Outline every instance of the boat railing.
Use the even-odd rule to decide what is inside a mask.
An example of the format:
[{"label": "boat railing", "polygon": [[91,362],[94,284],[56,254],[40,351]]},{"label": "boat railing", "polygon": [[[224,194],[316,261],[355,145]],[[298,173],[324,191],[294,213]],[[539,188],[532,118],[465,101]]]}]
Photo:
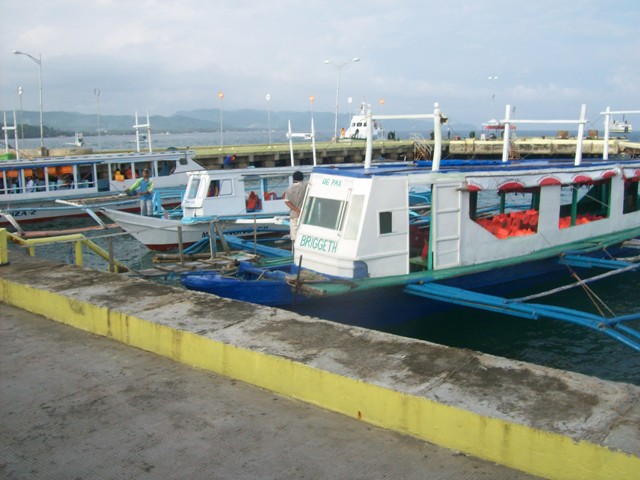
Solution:
[{"label": "boat railing", "polygon": [[370,108],[367,112],[367,127],[366,150],[364,166],[367,169],[371,168],[373,152],[373,120],[379,120],[416,119],[433,119],[434,125],[434,137],[433,156],[432,171],[439,171],[442,152],[442,139],[441,124],[446,121],[446,117],[441,112],[438,103],[434,103],[434,112],[430,114],[411,114],[389,115],[373,115]]},{"label": "boat railing", "polygon": [[524,119],[511,119],[511,112],[512,110],[510,105],[506,105],[505,113],[505,117],[501,122],[504,126],[503,151],[502,158],[502,162],[506,163],[510,158],[510,153],[511,143],[510,139],[511,125],[524,124],[578,124],[578,132],[575,157],[574,163],[576,166],[580,165],[582,157],[582,145],[584,133],[584,127],[587,122],[586,117],[586,106],[584,103],[581,107],[580,118],[577,120],[546,120]]}]

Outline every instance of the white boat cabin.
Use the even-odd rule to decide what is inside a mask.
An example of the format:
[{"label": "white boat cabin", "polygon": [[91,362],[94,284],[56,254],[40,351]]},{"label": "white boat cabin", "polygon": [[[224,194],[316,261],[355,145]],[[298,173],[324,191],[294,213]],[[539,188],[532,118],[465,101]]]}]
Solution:
[{"label": "white boat cabin", "polygon": [[300,170],[307,178],[313,166],[300,166],[296,167],[280,167],[255,169],[213,170],[190,173],[185,196],[182,202],[183,216],[183,222],[198,221],[213,217],[260,216],[287,215],[289,210],[285,203],[284,193],[293,181],[292,177],[294,172]]},{"label": "white boat cabin", "polygon": [[480,265],[490,266],[505,260],[520,260],[532,255],[592,238],[640,229],[638,182],[640,178],[640,160],[633,162],[574,166],[540,162],[487,166],[459,166],[434,172],[427,167],[389,166],[331,171],[318,168],[312,174],[295,245],[296,263],[302,255],[302,266],[326,275],[350,278],[383,277],[409,274],[412,265],[434,270],[474,268]]},{"label": "white boat cabin", "polygon": [[95,154],[61,157],[49,157],[32,160],[9,160],[0,162],[0,205],[24,201],[41,201],[49,199],[74,197],[111,192],[120,193],[133,184],[145,168],[149,169],[156,188],[185,186],[187,181],[186,171],[202,170],[201,166],[194,161],[192,152],[177,151],[173,152],[153,153]]},{"label": "white boat cabin", "polygon": [[[340,132],[340,140],[366,140],[369,129],[368,130],[369,121],[366,114],[367,105],[363,102],[360,107],[360,112],[352,117],[349,125],[347,129],[342,128]],[[372,139],[377,139],[382,133],[382,131],[377,120],[371,120],[372,129],[371,130]]]}]

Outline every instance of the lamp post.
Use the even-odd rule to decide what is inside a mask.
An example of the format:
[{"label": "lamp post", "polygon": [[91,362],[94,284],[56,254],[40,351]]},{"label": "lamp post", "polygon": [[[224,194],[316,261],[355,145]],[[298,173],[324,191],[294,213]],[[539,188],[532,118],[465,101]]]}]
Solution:
[{"label": "lamp post", "polygon": [[495,93],[495,81],[499,78],[496,76],[490,76],[489,75],[488,80],[492,82],[492,92],[491,115],[492,120],[495,119],[494,109]]},{"label": "lamp post", "polygon": [[222,91],[218,91],[218,96],[220,103],[220,150],[222,150],[224,142],[223,141],[223,116],[222,112],[223,108],[223,101],[224,95]]},{"label": "lamp post", "polygon": [[337,70],[337,81],[336,98],[335,115],[334,138],[337,142],[338,123],[339,101],[340,79],[340,72],[343,67],[350,63],[359,62],[360,60],[357,56],[348,61],[343,63],[326,60],[323,62],[326,64],[331,64],[335,66]]},{"label": "lamp post", "polygon": [[40,115],[40,134],[41,142],[40,144],[41,154],[43,154],[44,146],[43,113],[42,90],[42,68],[41,53],[37,58],[27,53],[16,50],[12,52],[17,55],[24,55],[28,57],[34,61],[38,65],[39,69],[39,93]]},{"label": "lamp post", "polygon": [[99,104],[100,90],[97,88],[94,89],[94,94],[96,98],[97,118],[97,127],[99,146],[99,150],[101,150],[101,142],[100,121],[100,115]]},{"label": "lamp post", "polygon": [[[383,123],[381,119],[380,122],[380,136],[383,141],[384,139],[384,132]],[[385,102],[384,98],[379,99],[379,103],[381,107],[381,112],[383,115],[383,107]]]},{"label": "lamp post", "polygon": [[21,135],[21,141],[24,141],[24,130],[23,117],[23,113],[22,98],[23,90],[22,86],[19,86],[18,89],[19,100],[20,110],[20,115]]},{"label": "lamp post", "polygon": [[271,131],[270,109],[270,103],[271,95],[267,94],[265,97],[267,103],[268,121],[268,130],[269,146],[271,147],[272,142]]}]

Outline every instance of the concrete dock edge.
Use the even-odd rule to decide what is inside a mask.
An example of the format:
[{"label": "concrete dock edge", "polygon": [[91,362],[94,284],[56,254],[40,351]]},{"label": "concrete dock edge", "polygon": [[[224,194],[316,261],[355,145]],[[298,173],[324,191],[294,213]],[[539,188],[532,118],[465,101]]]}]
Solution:
[{"label": "concrete dock edge", "polygon": [[[47,318],[200,368],[217,373],[354,418],[535,475],[557,479],[635,479],[640,469],[639,388],[506,360],[468,351],[462,351],[308,318],[270,308],[232,302],[228,300],[118,276],[29,258],[17,262],[0,268],[0,300]],[[501,375],[493,390],[481,392],[479,378],[491,369]],[[527,401],[529,395],[539,396],[536,406],[548,403],[548,410],[513,407],[512,413],[504,406]],[[410,371],[406,357],[449,367]],[[347,340],[368,342],[370,354],[336,351],[350,348]],[[345,358],[360,359],[359,369],[336,360]],[[314,330],[335,338],[311,341]],[[575,401],[576,418],[559,418],[568,411]],[[555,395],[545,388],[555,384],[562,393]],[[296,330],[308,327],[308,342]],[[379,372],[385,362],[391,371]],[[471,391],[479,396],[478,401],[469,395]]]}]

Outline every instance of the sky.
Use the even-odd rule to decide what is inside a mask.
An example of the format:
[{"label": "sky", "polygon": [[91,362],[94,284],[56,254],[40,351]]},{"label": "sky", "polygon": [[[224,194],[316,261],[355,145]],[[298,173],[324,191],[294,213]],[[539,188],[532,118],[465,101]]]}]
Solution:
[{"label": "sky", "polygon": [[432,113],[435,101],[453,122],[478,125],[492,118],[503,118],[508,104],[519,119],[578,119],[581,105],[586,103],[589,121],[602,121],[600,114],[608,105],[613,110],[640,110],[640,0],[565,0],[506,1],[448,0],[304,0],[0,0],[0,111],[39,111],[39,65],[27,56],[13,54],[14,49],[41,59],[43,111],[72,111],[88,114],[131,115],[136,111],[168,116],[180,111],[199,109],[252,110],[334,112],[339,85],[339,112],[354,112],[363,100],[376,114]]}]

